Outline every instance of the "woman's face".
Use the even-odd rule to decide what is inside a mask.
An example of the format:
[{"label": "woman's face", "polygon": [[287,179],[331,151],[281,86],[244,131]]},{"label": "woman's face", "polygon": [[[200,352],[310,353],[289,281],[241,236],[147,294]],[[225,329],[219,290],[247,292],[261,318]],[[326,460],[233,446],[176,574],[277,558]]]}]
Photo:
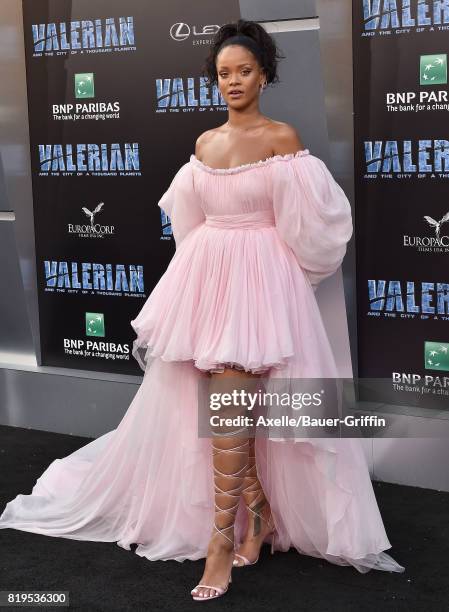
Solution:
[{"label": "woman's face", "polygon": [[[216,66],[218,78],[218,86],[228,106],[236,108],[240,108],[245,106],[259,96],[260,92],[260,86],[266,81],[265,76],[258,63],[255,57],[246,47],[239,45],[228,45],[220,51],[216,59]],[[240,94],[234,95],[230,92],[237,90]]]}]

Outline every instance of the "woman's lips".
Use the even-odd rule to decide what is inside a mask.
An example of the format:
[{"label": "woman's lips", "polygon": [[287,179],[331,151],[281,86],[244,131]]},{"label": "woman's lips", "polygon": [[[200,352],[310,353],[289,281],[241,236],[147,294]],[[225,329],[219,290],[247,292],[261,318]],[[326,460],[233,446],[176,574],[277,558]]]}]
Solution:
[{"label": "woman's lips", "polygon": [[230,97],[239,97],[243,95],[243,92],[234,92],[236,93],[230,92]]}]

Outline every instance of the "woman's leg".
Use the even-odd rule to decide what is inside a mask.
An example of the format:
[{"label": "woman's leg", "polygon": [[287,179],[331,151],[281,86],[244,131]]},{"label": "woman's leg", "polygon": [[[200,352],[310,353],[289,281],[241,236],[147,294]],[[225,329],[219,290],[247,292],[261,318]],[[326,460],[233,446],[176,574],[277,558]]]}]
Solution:
[{"label": "woman's leg", "polygon": [[[237,425],[225,430],[215,431],[211,441],[213,460],[215,496],[215,511],[213,532],[209,543],[205,569],[199,584],[214,585],[226,588],[233,563],[234,555],[234,523],[241,494],[244,486],[248,465],[249,443],[248,433],[246,429],[241,430]],[[211,374],[210,379],[209,393],[224,389],[223,382],[229,392],[232,388],[250,390],[252,376],[245,372],[227,367],[223,373]],[[224,412],[220,409],[220,416],[232,416],[243,415],[247,412],[240,407],[231,406]],[[211,596],[215,594],[214,590],[204,587],[198,587],[191,592],[196,596]]]},{"label": "woman's leg", "polygon": [[[244,556],[251,563],[257,560],[264,539],[273,529],[273,525],[270,507],[257,474],[255,446],[255,439],[250,437],[250,444],[248,466],[244,481],[242,494],[246,507],[248,515],[248,527],[244,538],[238,550],[238,554]],[[235,555],[234,565],[244,565],[243,559]]]}]

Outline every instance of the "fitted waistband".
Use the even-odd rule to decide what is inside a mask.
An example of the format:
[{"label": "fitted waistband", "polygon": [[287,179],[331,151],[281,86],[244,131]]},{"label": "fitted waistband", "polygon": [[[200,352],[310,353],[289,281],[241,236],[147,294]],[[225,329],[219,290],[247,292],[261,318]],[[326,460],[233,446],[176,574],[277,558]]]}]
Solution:
[{"label": "fitted waistband", "polygon": [[208,226],[229,229],[255,229],[267,227],[271,227],[275,225],[275,219],[273,210],[260,210],[246,213],[227,214],[219,215],[206,215],[205,224]]}]

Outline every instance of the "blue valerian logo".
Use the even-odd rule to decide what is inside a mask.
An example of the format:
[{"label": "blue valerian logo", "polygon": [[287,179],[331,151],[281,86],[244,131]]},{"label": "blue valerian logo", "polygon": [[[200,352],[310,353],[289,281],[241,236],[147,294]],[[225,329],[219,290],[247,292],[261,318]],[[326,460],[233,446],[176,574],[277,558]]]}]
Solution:
[{"label": "blue valerian logo", "polygon": [[449,0],[362,0],[363,4],[364,31],[361,36],[372,36],[376,34],[408,34],[412,32],[419,32],[425,29],[441,31],[446,30],[449,23]]},{"label": "blue valerian logo", "polygon": [[71,293],[81,290],[85,292],[104,292],[108,294],[114,293],[118,295],[123,294],[144,292],[144,265],[106,264],[87,262],[73,262],[44,260],[45,290],[63,292],[67,290]]},{"label": "blue valerian logo", "polygon": [[117,19],[111,17],[106,19],[84,20],[79,20],[67,22],[32,24],[32,33],[34,49],[33,57],[49,56],[82,53],[106,53],[114,51],[135,51],[134,21],[133,17],[121,17]]},{"label": "blue valerian logo", "polygon": [[172,238],[173,237],[171,221],[170,217],[167,215],[163,209],[162,208],[160,212],[161,216],[162,234],[160,238],[162,240],[168,240]]},{"label": "blue valerian logo", "polygon": [[71,175],[84,176],[137,176],[141,175],[139,148],[139,143],[83,144],[79,143],[74,145],[70,144],[38,144],[40,176],[67,176]]},{"label": "blue valerian logo", "polygon": [[189,112],[196,108],[211,107],[221,110],[226,110],[227,106],[224,98],[216,85],[210,86],[206,78],[202,77],[197,78],[193,77],[174,77],[172,78],[160,78],[156,79],[156,95],[157,105],[156,112],[163,113],[169,111],[179,112],[185,109]]},{"label": "blue valerian logo", "polygon": [[421,178],[428,176],[435,178],[449,178],[449,140],[432,140],[428,139],[415,142],[410,140],[399,141],[395,140],[381,141],[365,141],[364,146],[366,169],[365,178],[372,179],[378,176],[388,178],[394,175],[398,178],[409,178],[416,177]]},{"label": "blue valerian logo", "polygon": [[420,282],[408,281],[404,282],[397,280],[380,280],[368,279],[368,294],[370,309],[369,315],[378,315],[382,313],[386,316],[396,316],[397,312],[404,318],[412,318],[420,313],[422,319],[431,318],[429,315],[434,315],[432,318],[441,318],[436,315],[442,315],[441,319],[449,321],[449,283]]}]

